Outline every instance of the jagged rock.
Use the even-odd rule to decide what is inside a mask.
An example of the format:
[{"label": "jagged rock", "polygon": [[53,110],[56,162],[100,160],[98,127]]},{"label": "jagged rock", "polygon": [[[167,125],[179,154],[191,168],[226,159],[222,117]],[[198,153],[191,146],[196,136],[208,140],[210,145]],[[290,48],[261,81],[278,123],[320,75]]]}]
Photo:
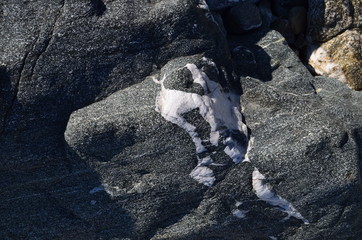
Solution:
[{"label": "jagged rock", "polygon": [[[358,176],[361,170],[361,94],[328,79],[312,77],[287,44],[281,35],[265,26],[238,36],[228,36],[227,42],[204,3],[197,0],[71,1],[31,1],[6,0],[0,2],[0,69],[2,130],[0,137],[1,180],[0,239],[231,239],[355,239],[361,236],[361,214]],[[240,75],[243,92],[242,103],[248,129],[240,112]],[[228,51],[240,46],[232,54]]]},{"label": "jagged rock", "polygon": [[225,27],[227,31],[232,34],[240,34],[247,31],[260,27],[262,25],[262,21],[259,10],[255,4],[248,2],[240,2],[239,4],[231,8],[227,13],[225,17]]},{"label": "jagged rock", "polygon": [[290,25],[290,22],[286,19],[277,18],[271,25],[271,29],[275,30],[282,34],[282,35],[286,40],[289,44],[293,44],[295,41],[295,36]]},{"label": "jagged rock", "polygon": [[228,35],[227,34],[227,32],[224,26],[223,20],[221,14],[219,14],[215,12],[211,12],[212,16],[212,20],[217,24],[218,28],[223,35],[224,36]]},{"label": "jagged rock", "polygon": [[[344,238],[353,237],[360,234],[360,197],[358,193],[358,169],[361,128],[359,121],[361,95],[324,78],[314,79],[301,63],[292,50],[288,48],[280,34],[270,32],[255,43],[256,47],[248,50],[259,63],[264,56],[259,49],[263,49],[272,61],[271,78],[266,82],[248,77],[242,80],[244,92],[241,101],[247,123],[254,139],[249,155],[250,163],[228,164],[222,169],[214,168],[217,179],[215,185],[207,189],[195,183],[188,174],[196,165],[194,147],[190,137],[183,129],[167,122],[153,108],[159,86],[149,77],[141,83],[116,93],[104,100],[73,113],[68,124],[66,135],[70,156],[76,165],[79,156],[98,173],[108,194],[113,194],[114,202],[121,202],[125,210],[135,218],[129,237],[136,239],[150,238],[155,239],[207,239],[221,237],[225,239],[252,239],[271,236],[289,239],[326,239],[330,234]],[[290,202],[310,224],[306,225],[299,219],[292,217],[284,222],[280,221],[288,215],[259,200],[252,190],[251,175],[255,167],[266,176],[266,180],[280,196]],[[205,69],[211,80],[221,76],[205,68],[208,64],[197,62],[201,55],[172,60],[162,69],[158,79],[166,78],[163,86],[191,94],[194,86],[186,84],[190,90],[185,89],[183,65],[194,62],[198,67]],[[197,126],[198,131],[210,131],[195,114],[184,119]],[[172,191],[177,186],[177,208],[169,199],[174,199]],[[215,161],[227,163],[225,156],[215,154]],[[345,224],[351,224],[351,231],[346,231]],[[145,222],[144,213],[151,220]],[[139,175],[140,168],[146,175]],[[148,212],[139,211],[140,206]],[[149,199],[154,198],[150,206]],[[145,148],[150,154],[144,153]],[[167,187],[160,189],[159,185]]]},{"label": "jagged rock", "polygon": [[361,27],[362,19],[362,2],[358,0],[345,1],[343,0],[309,0],[308,15],[308,34],[311,40],[318,42],[324,42],[329,40],[336,36],[340,33],[349,28],[354,27]]},{"label": "jagged rock", "polygon": [[[95,195],[89,194],[90,190],[101,185],[98,173],[83,161],[75,165],[70,162],[65,153],[64,132],[70,115],[73,111],[100,100],[117,91],[139,82],[173,58],[180,56],[208,52],[220,57],[219,61],[227,62],[227,46],[216,25],[205,16],[208,12],[203,10],[196,1],[179,0],[175,1],[70,1],[20,1],[6,0],[0,2],[0,80],[1,84],[0,131],[0,147],[2,196],[0,230],[0,238],[5,239],[47,238],[52,239],[87,239],[114,236],[127,237],[132,225],[132,218],[104,192],[95,193],[98,199],[93,206]],[[100,158],[101,161],[112,154],[117,143],[109,146],[109,152]],[[132,138],[124,137],[125,146],[132,143]],[[132,129],[127,129],[127,133],[132,136]],[[94,145],[94,154],[99,152]],[[136,189],[143,188],[141,183]],[[140,168],[140,175],[145,173]],[[217,62],[218,57],[212,57]]]},{"label": "jagged rock", "polygon": [[[215,24],[208,21],[203,12],[196,4],[186,3],[182,0],[170,2],[164,1],[153,4],[142,1],[142,8],[135,7],[136,3],[104,2],[105,9],[101,16],[95,9],[97,1],[53,1],[44,5],[39,2],[1,1],[1,34],[0,55],[2,83],[7,90],[0,96],[4,103],[1,114],[2,134],[0,139],[1,147],[0,156],[7,161],[2,165],[7,169],[18,169],[19,162],[24,161],[23,168],[26,174],[35,164],[47,172],[53,163],[66,172],[66,162],[57,149],[63,145],[62,134],[69,116],[73,110],[83,107],[116,91],[139,81],[170,59],[174,57],[206,51],[214,44],[222,44],[216,48],[226,53],[226,42],[221,38],[216,37],[219,33]],[[58,161],[51,157],[44,157],[45,152],[63,159]],[[28,151],[20,150],[19,146],[27,146]],[[222,42],[217,43],[209,39],[218,39]],[[192,17],[197,24],[186,19]],[[167,23],[159,25],[159,21]]]},{"label": "jagged rock", "polygon": [[331,236],[337,236],[342,239],[355,238],[361,234],[361,201],[359,176],[361,163],[361,107],[360,102],[362,98],[361,93],[351,91],[342,84],[327,78],[314,78],[308,73],[292,66],[290,63],[299,61],[295,56],[290,58],[295,61],[283,61],[285,57],[285,48],[281,42],[275,41],[279,38],[274,34],[269,34],[264,38],[269,40],[263,44],[265,50],[274,61],[279,59],[280,64],[272,73],[273,77],[271,81],[265,82],[248,77],[243,80],[244,92],[241,100],[243,107],[243,112],[248,126],[254,139],[254,143],[249,153],[249,159],[268,180],[278,194],[291,201],[296,209],[306,218],[310,221],[310,225],[302,225],[287,234],[284,239],[327,239]]},{"label": "jagged rock", "polygon": [[358,90],[362,90],[362,82],[361,78],[362,72],[362,54],[361,45],[362,33],[361,29],[351,29],[353,30],[348,30],[334,38],[314,49],[312,47],[309,59],[309,63],[318,74],[335,78],[342,82],[346,83],[353,89]]},{"label": "jagged rock", "polygon": [[235,67],[235,70],[239,72],[243,75],[249,76],[256,72],[257,68],[257,63],[255,58],[254,53],[245,47],[241,46],[238,46],[231,50],[232,54],[232,58],[235,63],[237,63]]}]

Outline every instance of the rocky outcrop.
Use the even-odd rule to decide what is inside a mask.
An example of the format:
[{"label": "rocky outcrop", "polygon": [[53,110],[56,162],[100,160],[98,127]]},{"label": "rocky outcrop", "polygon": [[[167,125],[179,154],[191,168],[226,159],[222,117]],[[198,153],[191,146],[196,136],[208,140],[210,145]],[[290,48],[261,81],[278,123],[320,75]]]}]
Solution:
[{"label": "rocky outcrop", "polygon": [[[207,239],[221,235],[225,239],[251,239],[271,236],[289,239],[318,239],[330,236],[354,237],[360,226],[359,167],[360,127],[358,123],[361,95],[323,78],[314,79],[284,42],[283,38],[275,32],[270,32],[248,49],[255,59],[255,64],[261,63],[265,57],[260,48],[273,60],[270,81],[265,82],[249,76],[242,79],[244,93],[241,99],[242,109],[253,139],[249,147],[248,160],[238,164],[233,163],[232,158],[225,153],[222,134],[218,137],[219,145],[213,145],[211,139],[202,143],[207,151],[198,151],[197,135],[205,140],[212,136],[212,125],[202,113],[202,106],[189,106],[187,96],[192,96],[196,104],[197,97],[208,93],[198,87],[191,65],[195,64],[212,81],[223,78],[213,68],[221,68],[197,56],[176,59],[168,63],[158,75],[146,79],[141,83],[116,93],[104,100],[72,114],[65,135],[75,163],[79,156],[99,174],[105,191],[117,202],[130,198],[132,193],[140,196],[136,199],[123,204],[124,208],[135,217],[133,238],[147,238],[156,223],[170,223],[153,233],[152,239]],[[169,104],[184,117],[180,121],[167,110],[153,110],[160,102],[157,98],[157,92],[164,94],[162,107],[168,109],[166,101],[176,99]],[[161,200],[160,196],[170,196],[177,185],[179,210],[174,212],[174,202]],[[259,192],[258,187],[265,190],[264,182],[273,187],[274,200],[268,200]],[[145,212],[139,212],[139,206],[147,210],[147,216],[154,220],[145,224],[143,217]],[[341,219],[347,219],[351,226],[347,232]],[[251,39],[240,38],[237,43],[247,45]],[[197,177],[192,173],[200,167],[206,168]],[[346,101],[337,105],[336,93]],[[169,89],[172,99],[167,98],[168,92],[162,93],[163,89]],[[177,107],[179,103],[187,109],[184,113]],[[194,185],[197,180],[210,188]],[[141,167],[147,173],[141,176],[138,172]],[[159,185],[167,186],[160,195]],[[192,124],[195,128],[188,129],[184,123]],[[283,211],[275,210],[273,204],[279,206]],[[238,229],[238,225],[244,226],[247,222],[249,227]],[[149,196],[155,199],[150,207]],[[186,189],[191,189],[196,195],[191,195]],[[261,231],[255,229],[264,229],[267,225],[269,230]],[[288,231],[288,235],[283,237],[283,231]],[[157,81],[164,79],[161,86]],[[175,220],[170,222],[164,216]],[[256,200],[260,197],[265,203]],[[214,178],[210,185],[209,178]],[[152,208],[155,203],[159,208]]]},{"label": "rocky outcrop", "polygon": [[361,234],[361,157],[362,151],[361,94],[332,79],[312,76],[288,45],[282,35],[269,29],[270,17],[264,0],[260,2],[263,25],[240,35],[225,35],[220,25],[232,5],[212,13],[205,1],[188,0],[166,1],[79,1],[27,2],[10,0],[0,2],[0,32],[1,122],[0,144],[1,174],[0,239],[248,239],[357,239]]},{"label": "rocky outcrop", "polygon": [[361,1],[357,0],[343,1],[345,0],[309,0],[308,23],[308,34],[313,41],[320,42],[324,42],[329,40],[341,33],[345,30],[350,28],[357,27],[361,27],[362,8]]},{"label": "rocky outcrop", "polygon": [[[360,93],[351,91],[341,83],[325,78],[313,78],[308,72],[299,70],[296,58],[284,48],[282,43],[275,43],[278,39],[275,35],[274,39],[264,49],[273,60],[280,63],[276,70],[272,72],[272,81],[263,83],[259,80],[248,77],[243,80],[244,93],[241,99],[243,112],[254,139],[253,145],[248,155],[251,161],[258,170],[265,175],[267,180],[276,192],[285,198],[292,201],[294,206],[311,224],[296,227],[292,237],[288,235],[287,239],[326,239],[330,236],[337,236],[343,239],[356,238],[354,231],[360,231],[360,209],[359,201],[360,195],[359,170],[360,158],[360,121],[361,117],[359,103],[362,97]],[[343,227],[343,219],[355,219],[350,224],[350,228],[343,233],[339,232]],[[348,202],[348,207],[343,204]]]},{"label": "rocky outcrop", "polygon": [[[0,1],[0,32],[1,120],[0,148],[2,195],[3,199],[1,206],[3,219],[0,223],[1,239],[71,238],[75,236],[79,239],[109,236],[121,236],[130,231],[131,217],[113,203],[105,192],[96,193],[103,198],[96,212],[90,209],[92,198],[88,191],[101,184],[97,174],[90,166],[84,163],[74,166],[65,153],[64,133],[70,114],[77,109],[82,108],[119,90],[140,82],[152,72],[158,69],[171,59],[180,56],[206,52],[220,56],[219,61],[223,61],[222,56],[227,56],[226,41],[218,36],[219,31],[216,25],[208,20],[204,11],[195,2],[185,1],[130,1],[126,3],[122,1],[60,1]],[[126,219],[123,225],[119,225],[120,219]],[[212,57],[217,61],[218,57]]]},{"label": "rocky outcrop", "polygon": [[362,29],[351,29],[353,30],[348,30],[316,48],[311,47],[311,51],[309,59],[309,63],[318,74],[335,78],[342,82],[346,83],[353,89],[358,90],[362,90],[362,81],[360,76],[362,75],[362,52],[361,45]]},{"label": "rocky outcrop", "polygon": [[309,1],[308,22],[307,34],[310,41],[308,45],[307,60],[317,74],[335,78],[348,84],[352,89],[361,90],[360,72],[362,67],[361,57],[361,41],[362,5],[361,1],[352,0],[350,1],[331,1],[313,0]]}]

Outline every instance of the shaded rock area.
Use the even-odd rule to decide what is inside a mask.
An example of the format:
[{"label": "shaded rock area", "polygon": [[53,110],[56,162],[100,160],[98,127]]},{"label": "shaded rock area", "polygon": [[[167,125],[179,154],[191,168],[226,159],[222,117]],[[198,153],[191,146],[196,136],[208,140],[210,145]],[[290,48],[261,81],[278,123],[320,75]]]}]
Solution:
[{"label": "shaded rock area", "polygon": [[249,2],[241,2],[236,6],[231,8],[225,17],[225,26],[227,31],[232,34],[240,34],[253,29],[260,27],[262,24],[262,20],[260,15],[259,10],[255,5]]},{"label": "shaded rock area", "polygon": [[[310,7],[319,8],[313,1],[260,1],[136,0],[130,1],[96,0],[19,1],[5,0],[0,3],[0,155],[1,166],[0,239],[170,239],[187,240],[212,239],[229,240],[278,239],[359,239],[362,234],[362,187],[361,182],[362,160],[362,94],[331,78],[313,76],[299,58],[307,45],[306,32],[310,33]],[[257,27],[246,29],[242,24],[246,15],[229,16],[238,9],[251,15],[258,24],[247,23]],[[352,14],[353,18],[340,28],[358,25],[358,14]],[[358,53],[349,55],[336,49],[333,53],[358,58]],[[208,184],[203,184],[196,177],[214,179]],[[168,102],[159,103],[162,93],[164,102],[171,98],[176,108]],[[233,32],[229,24],[242,28]],[[167,105],[167,111],[159,110],[162,104]]]}]

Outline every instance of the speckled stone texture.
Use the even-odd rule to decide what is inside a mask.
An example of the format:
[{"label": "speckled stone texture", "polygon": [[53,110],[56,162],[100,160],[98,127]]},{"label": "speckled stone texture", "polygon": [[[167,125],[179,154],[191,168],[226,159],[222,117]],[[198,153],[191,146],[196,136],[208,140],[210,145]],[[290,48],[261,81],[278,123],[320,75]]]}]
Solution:
[{"label": "speckled stone texture", "polygon": [[311,39],[316,42],[323,42],[327,41],[341,33],[345,30],[351,28],[355,27],[359,28],[362,27],[362,2],[358,0],[309,0],[308,17],[308,28],[307,32]]},{"label": "speckled stone texture", "polygon": [[[313,77],[290,48],[283,37],[265,24],[259,28],[239,36],[225,36],[198,0],[129,0],[80,0],[34,1],[4,0],[0,2],[0,181],[0,239],[133,239],[224,240],[283,239],[358,239],[362,234],[361,187],[362,149],[361,94],[330,78]],[[198,163],[195,146],[187,132],[166,120],[155,109],[160,86],[153,81],[166,71],[175,72],[167,83],[169,88],[203,95],[200,86],[190,84],[189,73],[176,64],[181,57],[193,57],[213,59],[217,68],[212,79],[219,83],[225,93],[241,94],[242,113],[254,142],[250,141],[249,162],[234,164],[219,145],[212,152],[221,164],[212,166],[216,180],[212,187],[207,187],[192,179],[189,174]],[[286,219],[287,214],[258,198],[253,190],[252,173],[256,167],[266,178],[262,184],[267,184],[280,196],[287,200],[309,221],[309,225],[293,217]],[[183,117],[195,125],[201,136],[209,131],[209,125],[193,110]]]}]

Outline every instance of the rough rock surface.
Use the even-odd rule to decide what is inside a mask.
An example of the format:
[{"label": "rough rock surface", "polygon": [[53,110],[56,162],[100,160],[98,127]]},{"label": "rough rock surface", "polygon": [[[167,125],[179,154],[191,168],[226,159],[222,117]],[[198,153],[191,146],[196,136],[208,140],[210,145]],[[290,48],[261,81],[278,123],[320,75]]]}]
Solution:
[{"label": "rough rock surface", "polygon": [[[357,239],[362,235],[361,184],[362,155],[361,94],[331,79],[312,76],[288,46],[281,35],[264,27],[240,36],[231,36],[227,41],[204,4],[194,0],[117,1],[109,0],[71,1],[23,1],[5,0],[0,3],[0,51],[1,117],[0,150],[1,168],[0,239],[251,239]],[[217,94],[231,101],[225,105],[235,116],[242,109],[249,132],[226,128],[228,120],[221,117],[215,120],[224,126],[213,130],[221,133],[215,145],[211,140],[212,127],[200,113],[200,109],[186,109],[181,115],[185,122],[171,123],[169,116],[156,109],[162,87],[199,99],[210,100],[201,96]],[[199,183],[189,175],[197,167],[209,167],[215,178],[211,188]],[[246,161],[236,164],[225,149],[234,147],[240,143],[249,149]],[[196,153],[193,131],[197,133],[207,151]],[[230,97],[241,93],[241,108]],[[188,132],[183,128],[186,121],[196,127]],[[200,162],[209,153],[214,162]],[[218,86],[208,93],[206,86]],[[214,102],[207,111],[216,111]],[[275,203],[264,199],[279,199]],[[246,126],[239,120],[240,127]]]},{"label": "rough rock surface", "polygon": [[327,41],[349,28],[358,27],[362,27],[362,2],[358,0],[309,0],[308,15],[308,34],[313,41],[319,42],[323,42]]},{"label": "rough rock surface", "polygon": [[68,239],[77,236],[79,240],[91,237],[118,235],[112,231],[130,232],[128,225],[132,221],[124,221],[123,225],[127,230],[114,230],[113,224],[119,225],[118,218],[130,219],[117,204],[113,204],[107,194],[102,193],[104,204],[97,207],[100,217],[94,217],[88,209],[92,200],[88,190],[100,185],[97,173],[86,164],[78,171],[74,170],[65,153],[64,133],[70,114],[75,110],[86,106],[107,96],[116,91],[141,81],[152,72],[164,65],[167,61],[175,57],[203,52],[209,52],[221,57],[226,55],[217,52],[227,53],[225,39],[214,37],[218,32],[217,26],[206,18],[205,13],[194,1],[117,1],[18,1],[8,0],[0,2],[0,71],[1,81],[0,136],[1,182],[3,186],[1,193],[3,200],[1,204],[0,238],[7,239],[61,238]]},{"label": "rough rock surface", "polygon": [[[360,102],[362,97],[360,93],[351,91],[341,83],[320,77],[314,78],[305,70],[298,69],[298,60],[292,53],[286,54],[289,50],[282,47],[282,43],[277,44],[269,43],[265,50],[273,60],[280,63],[273,72],[271,81],[265,82],[248,77],[243,81],[244,93],[241,100],[246,121],[251,130],[251,134],[254,138],[254,143],[249,154],[250,159],[260,171],[265,174],[276,191],[282,196],[292,201],[294,205],[310,223],[293,229],[294,233],[285,239],[326,239],[333,236],[342,239],[358,239],[361,233],[360,195],[361,185],[359,181],[361,162],[361,124]],[[352,220],[347,225],[344,219]],[[275,42],[279,39],[274,36]],[[341,229],[345,229],[342,234]]]},{"label": "rough rock surface", "polygon": [[259,27],[262,25],[262,21],[259,10],[255,4],[248,2],[240,2],[239,4],[233,7],[226,13],[225,20],[225,27],[228,32],[232,34],[240,34],[251,30]]},{"label": "rough rock surface", "polygon": [[358,90],[362,90],[362,48],[361,44],[362,36],[362,29],[353,29],[351,30],[347,30],[343,33],[325,43],[322,44],[311,52],[309,58],[309,63],[318,74],[335,78],[342,82],[346,83],[353,89]]}]

